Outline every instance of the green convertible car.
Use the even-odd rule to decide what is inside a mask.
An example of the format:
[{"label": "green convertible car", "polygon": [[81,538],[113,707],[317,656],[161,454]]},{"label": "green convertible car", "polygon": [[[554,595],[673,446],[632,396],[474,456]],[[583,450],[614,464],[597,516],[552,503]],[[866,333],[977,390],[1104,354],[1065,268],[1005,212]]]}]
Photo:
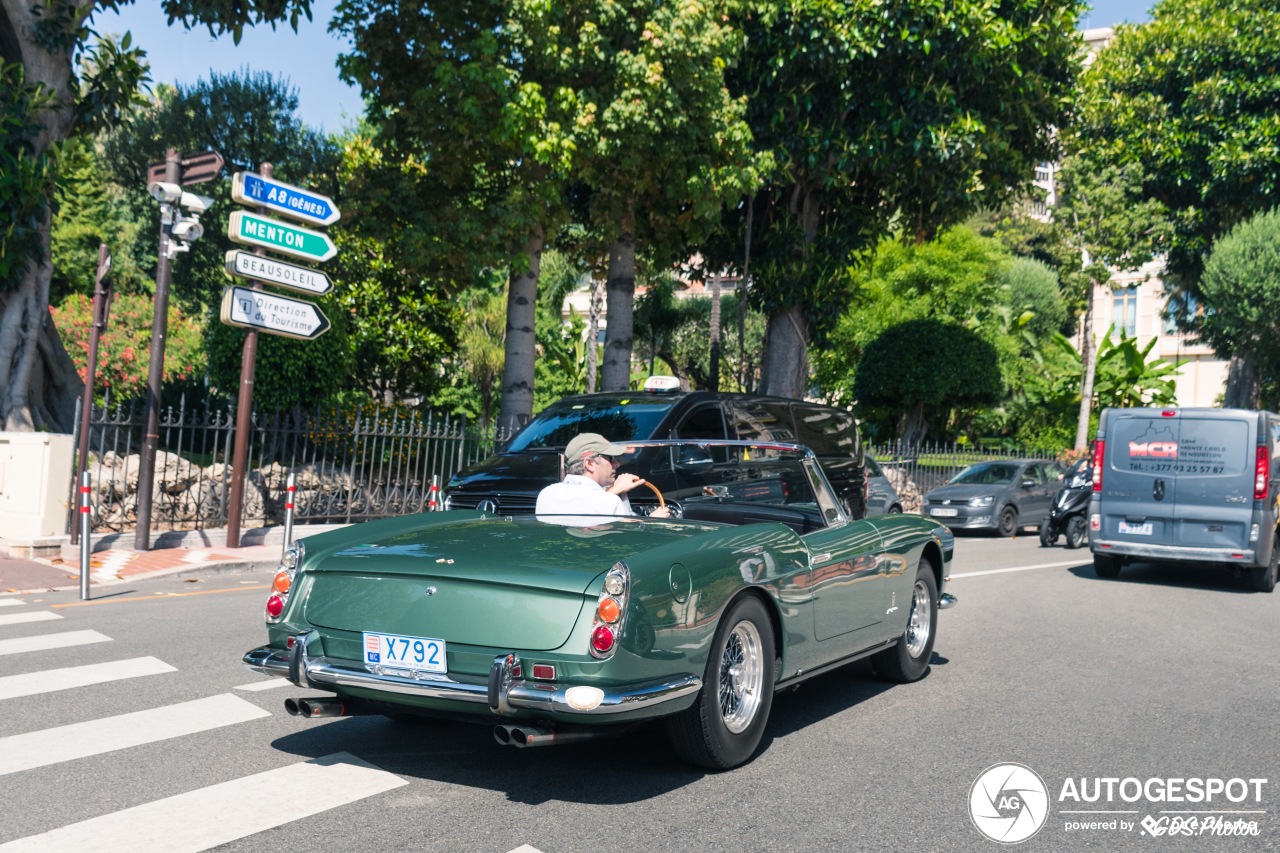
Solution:
[{"label": "green convertible car", "polygon": [[[364,523],[300,540],[287,551],[266,606],[268,643],[243,655],[249,668],[336,695],[287,699],[289,713],[313,718],[375,712],[395,717],[445,715],[489,722],[499,743],[527,747],[582,740],[661,718],[677,753],[703,768],[726,769],[748,761],[759,745],[776,691],[866,656],[880,676],[899,683],[917,680],[927,672],[937,632],[938,611],[956,603],[943,589],[953,551],[952,533],[922,517],[900,514],[849,521],[811,451],[796,445],[723,441],[643,442],[649,464],[668,465],[679,487],[665,495],[633,490],[635,517],[507,517],[475,511],[436,512]],[[671,518],[645,517],[655,505],[667,505]]]}]

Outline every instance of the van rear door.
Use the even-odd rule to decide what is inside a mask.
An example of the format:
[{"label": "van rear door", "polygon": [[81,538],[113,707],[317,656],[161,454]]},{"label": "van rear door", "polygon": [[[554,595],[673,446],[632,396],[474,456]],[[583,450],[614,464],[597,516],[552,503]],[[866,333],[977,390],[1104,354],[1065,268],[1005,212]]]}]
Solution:
[{"label": "van rear door", "polygon": [[1247,549],[1252,510],[1254,424],[1238,412],[1166,409],[1112,410],[1106,437],[1108,463],[1103,479],[1102,538],[1142,545]]}]

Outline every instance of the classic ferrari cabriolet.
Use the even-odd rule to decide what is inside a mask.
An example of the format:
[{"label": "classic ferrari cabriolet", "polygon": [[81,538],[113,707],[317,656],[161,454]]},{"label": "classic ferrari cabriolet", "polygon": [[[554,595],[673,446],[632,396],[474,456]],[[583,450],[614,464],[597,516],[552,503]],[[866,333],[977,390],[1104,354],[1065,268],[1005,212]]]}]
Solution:
[{"label": "classic ferrari cabriolet", "polygon": [[[661,717],[677,753],[703,768],[728,769],[749,760],[761,741],[775,691],[868,656],[878,675],[895,682],[913,682],[927,673],[941,610],[956,603],[944,590],[954,541],[948,529],[917,515],[888,515],[850,522],[811,451],[789,443],[644,441],[645,458],[669,466],[679,487],[667,495],[655,491],[646,504],[632,491],[637,516],[507,517],[475,511],[437,512],[370,522],[302,539],[287,550],[265,608],[269,643],[244,655],[249,668],[337,695],[286,700],[289,712],[313,718],[378,712],[394,717],[445,715],[489,721],[502,745],[535,746],[583,740]],[[655,505],[665,505],[671,518],[645,517]]]}]

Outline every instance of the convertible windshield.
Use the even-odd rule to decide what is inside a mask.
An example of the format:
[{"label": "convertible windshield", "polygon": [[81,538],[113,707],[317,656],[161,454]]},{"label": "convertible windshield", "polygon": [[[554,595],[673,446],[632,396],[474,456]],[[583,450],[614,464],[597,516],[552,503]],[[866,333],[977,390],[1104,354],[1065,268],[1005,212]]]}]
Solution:
[{"label": "convertible windshield", "polygon": [[1018,469],[1017,464],[993,462],[977,464],[967,468],[950,480],[951,484],[984,485],[1007,485],[1013,483]]},{"label": "convertible windshield", "polygon": [[609,441],[624,442],[649,438],[674,403],[670,400],[658,400],[642,395],[604,399],[569,399],[560,401],[544,409],[517,434],[506,448],[506,452],[516,452],[534,449],[563,449],[572,438],[583,432],[593,432],[608,437]]}]

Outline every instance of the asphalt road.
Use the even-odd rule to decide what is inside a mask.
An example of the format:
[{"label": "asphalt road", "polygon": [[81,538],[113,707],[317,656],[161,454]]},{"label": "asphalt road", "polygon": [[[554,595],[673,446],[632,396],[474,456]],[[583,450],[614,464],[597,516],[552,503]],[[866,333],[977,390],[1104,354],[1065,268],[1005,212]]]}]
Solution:
[{"label": "asphalt road", "polygon": [[[285,715],[281,702],[297,688],[248,689],[271,682],[241,667],[240,654],[261,642],[266,573],[141,582],[84,604],[72,592],[20,596],[21,604],[0,605],[0,850],[80,850],[377,851],[690,851],[998,850],[971,818],[970,795],[977,779],[992,765],[1018,762],[1045,783],[1044,827],[1019,847],[1026,850],[1258,851],[1280,849],[1280,663],[1280,594],[1260,595],[1209,569],[1128,568],[1115,582],[1095,578],[1086,552],[1042,548],[1029,533],[1013,540],[961,537],[949,587],[961,603],[942,614],[931,673],[916,685],[888,686],[857,666],[823,676],[777,698],[761,754],[731,773],[707,774],[681,765],[656,729],[578,745],[522,750],[498,747],[487,728],[457,723],[404,724],[375,716],[309,721]],[[1222,780],[1225,789],[1208,802],[1124,800],[1137,789],[1157,797],[1174,780]],[[1099,779],[1115,779],[1113,801],[1062,798],[1073,789],[1092,795]],[[72,635],[78,644],[32,651],[25,645],[58,635]],[[1021,810],[1005,801],[1003,817],[1033,811],[1034,790]],[[1258,835],[1203,834],[1250,828]],[[1227,799],[1252,783],[1248,798]],[[1174,795],[1196,783],[1174,783]]]}]

